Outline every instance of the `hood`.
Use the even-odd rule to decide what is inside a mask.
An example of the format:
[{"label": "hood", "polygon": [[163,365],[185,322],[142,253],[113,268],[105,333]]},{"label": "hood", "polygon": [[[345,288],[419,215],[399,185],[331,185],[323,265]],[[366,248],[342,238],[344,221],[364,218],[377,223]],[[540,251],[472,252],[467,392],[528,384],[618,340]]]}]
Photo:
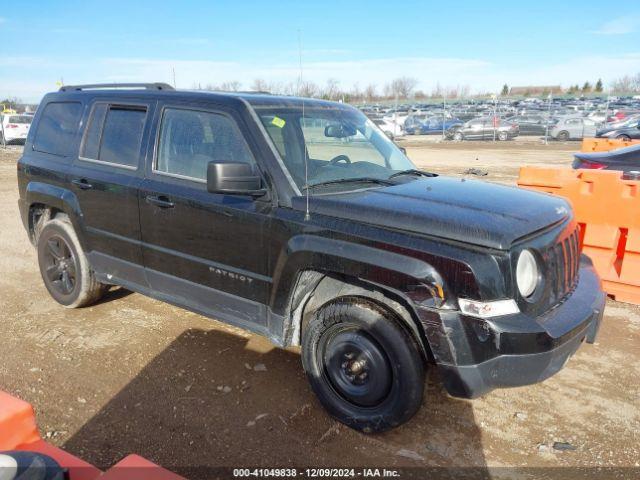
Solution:
[{"label": "hood", "polygon": [[[507,250],[517,239],[569,218],[572,210],[566,201],[558,197],[517,188],[471,180],[442,177],[422,178],[392,186],[343,193],[311,195],[309,207],[311,214],[315,213],[379,226],[449,239],[486,247]],[[305,207],[304,197],[294,197],[292,207],[304,211]]]}]

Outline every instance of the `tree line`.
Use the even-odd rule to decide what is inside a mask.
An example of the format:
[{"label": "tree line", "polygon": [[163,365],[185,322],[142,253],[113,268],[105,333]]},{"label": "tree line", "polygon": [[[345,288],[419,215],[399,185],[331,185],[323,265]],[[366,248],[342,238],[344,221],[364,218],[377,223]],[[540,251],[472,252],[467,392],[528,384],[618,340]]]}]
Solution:
[{"label": "tree line", "polygon": [[[341,100],[345,102],[369,102],[383,100],[395,100],[439,98],[460,98],[470,96],[471,89],[469,85],[442,86],[438,83],[429,93],[418,89],[419,79],[403,76],[390,81],[381,87],[373,83],[362,86],[357,83],[348,88],[343,88],[338,80],[334,78],[329,79],[322,85],[312,81],[305,80],[301,81],[281,82],[268,81],[260,78],[254,79],[248,86],[248,91],[260,91],[274,94],[295,95],[336,101]],[[219,84],[206,84],[196,83],[192,85],[193,89],[216,91],[242,91],[244,86],[239,80],[223,82]]]},{"label": "tree line", "polygon": [[[291,95],[332,100],[341,100],[347,102],[371,102],[383,100],[430,99],[458,99],[472,97],[490,97],[493,92],[483,92],[472,94],[470,85],[450,85],[444,86],[438,83],[428,92],[417,88],[419,84],[419,80],[413,77],[401,76],[385,84],[381,88],[372,82],[362,87],[358,82],[349,88],[343,88],[338,80],[334,78],[328,79],[324,85],[309,80],[285,82],[268,81],[260,78],[254,79],[248,86],[247,91],[261,91],[274,94]],[[593,84],[589,81],[585,81],[581,86],[577,84],[552,92],[548,90],[525,92],[523,96],[536,95],[546,96],[550,93],[575,95],[582,94],[602,93],[606,90],[602,79],[598,78]],[[640,93],[640,73],[622,77],[611,82],[609,92],[614,93]],[[239,81],[235,80],[216,84],[194,84],[192,88],[196,89],[216,91],[243,91],[244,85]],[[507,97],[512,93],[509,85],[505,83],[500,92],[500,96]]]}]

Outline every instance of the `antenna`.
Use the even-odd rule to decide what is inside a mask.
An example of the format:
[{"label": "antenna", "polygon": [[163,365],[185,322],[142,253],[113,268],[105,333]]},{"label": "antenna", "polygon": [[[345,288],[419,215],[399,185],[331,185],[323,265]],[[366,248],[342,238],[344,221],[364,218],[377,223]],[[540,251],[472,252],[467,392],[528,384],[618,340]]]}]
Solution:
[{"label": "antenna", "polygon": [[[302,52],[302,42],[301,29],[298,29],[299,64],[299,79],[298,94],[302,99],[302,126],[304,126],[305,118],[305,107],[304,98],[301,93],[303,82]],[[304,221],[310,221],[309,196],[308,173],[308,152],[306,143],[303,133],[304,149],[305,182],[305,187],[306,207]]]}]

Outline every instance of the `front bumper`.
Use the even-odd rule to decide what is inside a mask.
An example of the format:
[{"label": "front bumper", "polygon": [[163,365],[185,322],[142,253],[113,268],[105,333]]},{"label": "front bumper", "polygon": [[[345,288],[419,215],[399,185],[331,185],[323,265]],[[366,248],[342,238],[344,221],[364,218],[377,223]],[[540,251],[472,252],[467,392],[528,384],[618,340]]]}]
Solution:
[{"label": "front bumper", "polygon": [[602,290],[600,280],[589,260],[583,256],[576,288],[561,304],[539,317],[530,317],[523,313],[488,319],[482,319],[466,316],[456,311],[419,310],[429,345],[444,385],[450,395],[466,398],[476,398],[496,388],[520,386],[539,382],[557,373],[583,342],[593,343],[599,328],[603,314],[606,295]]}]

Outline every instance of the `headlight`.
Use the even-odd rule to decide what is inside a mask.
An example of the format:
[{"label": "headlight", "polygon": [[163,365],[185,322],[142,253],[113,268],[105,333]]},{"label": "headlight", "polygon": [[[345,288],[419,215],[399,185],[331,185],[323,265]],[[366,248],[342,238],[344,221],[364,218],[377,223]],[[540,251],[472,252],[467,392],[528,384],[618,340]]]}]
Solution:
[{"label": "headlight", "polygon": [[519,291],[522,296],[526,298],[531,296],[537,287],[539,275],[537,263],[533,254],[528,250],[523,250],[519,256],[516,269],[516,278]]}]

